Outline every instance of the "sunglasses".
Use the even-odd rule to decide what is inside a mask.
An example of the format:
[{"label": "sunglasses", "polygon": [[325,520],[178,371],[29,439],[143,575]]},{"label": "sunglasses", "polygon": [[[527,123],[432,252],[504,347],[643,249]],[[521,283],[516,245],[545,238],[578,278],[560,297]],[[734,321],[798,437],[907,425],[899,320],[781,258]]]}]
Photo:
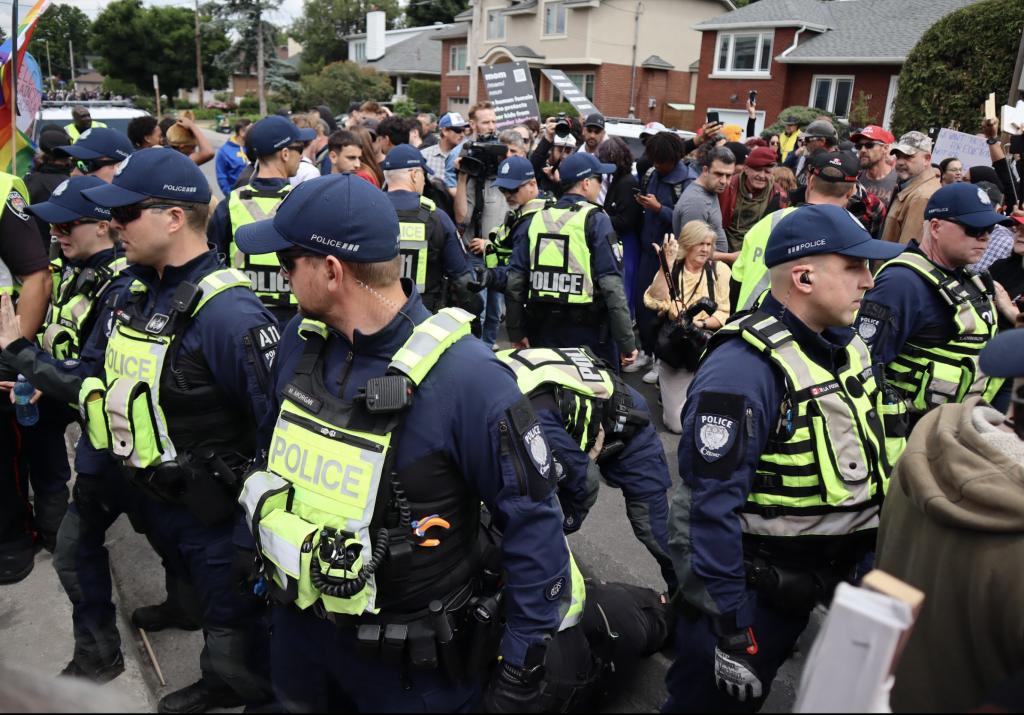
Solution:
[{"label": "sunglasses", "polygon": [[121,224],[125,225],[140,218],[143,210],[179,208],[185,211],[190,211],[194,208],[177,204],[161,203],[137,203],[126,206],[110,208],[111,219]]},{"label": "sunglasses", "polygon": [[313,251],[303,250],[292,250],[280,251],[276,253],[277,258],[281,266],[282,271],[287,275],[292,273],[296,267],[296,259],[303,257],[322,257],[324,255]]},{"label": "sunglasses", "polygon": [[964,232],[968,237],[975,238],[979,238],[992,232],[994,225],[979,227],[970,226],[958,220],[951,218],[945,218],[940,220],[956,225],[962,228]]},{"label": "sunglasses", "polygon": [[870,150],[881,144],[880,142],[869,141],[869,142],[858,143],[856,146],[857,150]]},{"label": "sunglasses", "polygon": [[89,174],[105,167],[119,164],[124,160],[120,159],[94,159],[90,160],[79,160],[76,162],[77,168],[85,174]]},{"label": "sunglasses", "polygon": [[73,221],[57,223],[50,223],[51,227],[55,228],[61,234],[65,236],[70,235],[71,231],[75,226],[100,223],[98,220],[84,219],[73,220]]},{"label": "sunglasses", "polygon": [[529,182],[525,182],[512,189],[504,187],[499,187],[500,192],[506,197],[512,195],[516,193],[524,186]]}]

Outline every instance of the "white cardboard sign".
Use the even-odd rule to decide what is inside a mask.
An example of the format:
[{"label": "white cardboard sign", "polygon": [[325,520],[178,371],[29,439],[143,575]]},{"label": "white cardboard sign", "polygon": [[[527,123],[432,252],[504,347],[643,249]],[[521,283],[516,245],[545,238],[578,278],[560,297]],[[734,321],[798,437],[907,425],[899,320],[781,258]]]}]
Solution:
[{"label": "white cardboard sign", "polygon": [[932,163],[939,164],[945,158],[954,157],[958,159],[965,169],[975,166],[991,166],[992,164],[989,148],[985,138],[944,128],[940,132],[932,153]]}]

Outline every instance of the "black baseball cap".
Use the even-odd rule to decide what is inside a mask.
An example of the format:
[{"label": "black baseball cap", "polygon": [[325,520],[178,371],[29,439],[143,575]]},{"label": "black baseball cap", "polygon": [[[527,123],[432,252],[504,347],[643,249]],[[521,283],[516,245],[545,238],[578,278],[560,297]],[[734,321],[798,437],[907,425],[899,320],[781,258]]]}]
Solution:
[{"label": "black baseball cap", "polygon": [[151,147],[137,152],[119,164],[111,183],[84,190],[83,195],[88,199],[103,207],[114,208],[135,204],[149,198],[157,198],[198,203],[209,203],[211,196],[209,184],[203,173],[191,159],[180,152],[158,147]]},{"label": "black baseball cap", "polygon": [[603,129],[605,128],[605,118],[598,111],[587,116],[585,121],[584,126],[594,126]]},{"label": "black baseball cap", "polygon": [[[853,183],[857,181],[860,171],[859,159],[846,152],[824,152],[814,158],[811,167],[811,173],[821,180],[840,183],[845,182]],[[831,168],[841,172],[841,178],[820,173],[827,168]]]},{"label": "black baseball cap", "polygon": [[843,207],[822,204],[805,206],[791,212],[781,220],[770,233],[764,256],[764,265],[769,268],[791,261],[822,254],[837,254],[872,260],[888,260],[902,253],[906,245],[874,239],[857,218]]}]

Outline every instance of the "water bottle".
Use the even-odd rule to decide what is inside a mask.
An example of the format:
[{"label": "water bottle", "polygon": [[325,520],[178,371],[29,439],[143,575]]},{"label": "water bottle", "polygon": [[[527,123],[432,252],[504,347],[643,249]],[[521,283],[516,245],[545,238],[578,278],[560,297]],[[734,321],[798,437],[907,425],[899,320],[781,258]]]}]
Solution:
[{"label": "water bottle", "polygon": [[14,390],[16,417],[19,424],[26,426],[35,425],[38,421],[39,417],[38,404],[30,404],[30,400],[35,391],[34,387],[29,383],[23,375],[19,374],[17,378],[17,382]]}]

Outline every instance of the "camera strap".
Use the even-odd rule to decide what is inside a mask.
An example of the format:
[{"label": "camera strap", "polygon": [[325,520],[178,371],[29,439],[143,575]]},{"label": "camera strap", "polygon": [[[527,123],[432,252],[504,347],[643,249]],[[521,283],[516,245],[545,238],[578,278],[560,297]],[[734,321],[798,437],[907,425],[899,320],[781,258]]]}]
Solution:
[{"label": "camera strap", "polygon": [[669,291],[671,299],[676,305],[679,313],[682,314],[682,303],[676,290],[676,286],[671,272],[667,265],[663,249],[658,252],[661,269],[664,276],[669,287]]}]

